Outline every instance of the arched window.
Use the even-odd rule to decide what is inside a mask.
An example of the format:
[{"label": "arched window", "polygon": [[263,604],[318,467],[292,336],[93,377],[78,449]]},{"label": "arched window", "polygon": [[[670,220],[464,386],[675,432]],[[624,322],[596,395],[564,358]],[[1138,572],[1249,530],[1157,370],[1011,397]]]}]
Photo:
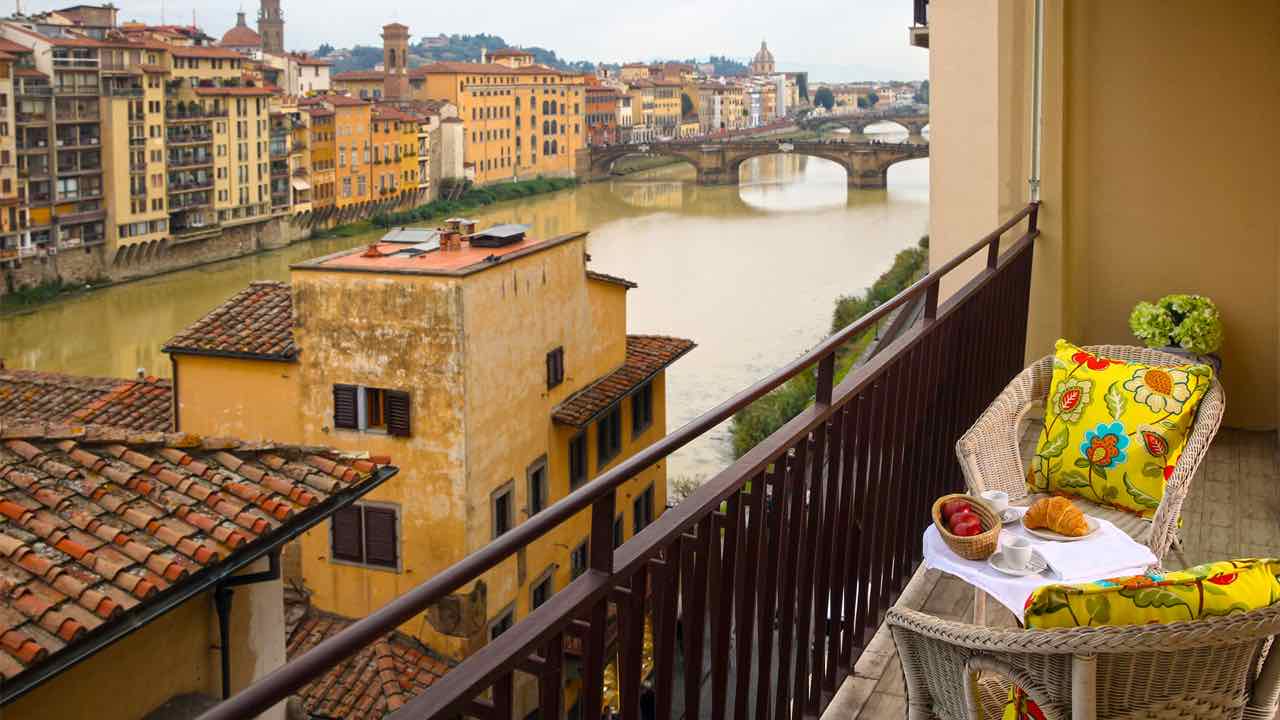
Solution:
[{"label": "arched window", "polygon": [[551,134],[557,133],[557,124],[555,120],[550,120],[550,130]]},{"label": "arched window", "polygon": [[548,114],[548,102],[545,100],[543,100],[541,106],[542,111],[543,115]]},{"label": "arched window", "polygon": [[518,152],[521,147],[521,137],[517,135],[515,138],[515,147]]},{"label": "arched window", "polygon": [[551,154],[554,155],[558,153],[557,144],[556,140],[551,140]]},{"label": "arched window", "polygon": [[565,114],[566,110],[566,106],[564,103],[560,103],[559,106],[559,113],[561,114]]},{"label": "arched window", "polygon": [[549,134],[550,132],[550,124],[548,120],[544,120],[542,124],[542,131],[544,135]]},{"label": "arched window", "polygon": [[520,116],[517,115],[515,118],[515,126],[516,130],[522,129],[521,128],[521,120]]},{"label": "arched window", "polygon": [[549,154],[550,148],[550,144],[548,140],[544,140],[542,150],[544,155]]}]

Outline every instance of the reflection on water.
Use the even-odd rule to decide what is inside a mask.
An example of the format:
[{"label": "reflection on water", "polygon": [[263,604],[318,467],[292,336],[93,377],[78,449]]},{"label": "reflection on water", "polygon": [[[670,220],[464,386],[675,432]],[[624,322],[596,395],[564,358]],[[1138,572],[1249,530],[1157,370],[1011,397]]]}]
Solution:
[{"label": "reflection on water", "polygon": [[[594,268],[635,280],[640,287],[629,293],[629,332],[671,334],[695,339],[700,346],[671,369],[668,382],[669,427],[674,429],[813,345],[828,329],[833,298],[865,288],[888,266],[897,251],[916,241],[927,230],[928,160],[907,161],[891,168],[887,191],[848,191],[840,166],[820,159],[779,155],[753,159],[743,165],[740,187],[695,186],[690,166],[675,165],[554,195],[529,198],[473,214],[480,223],[515,222],[531,225],[533,236],[546,237],[577,230],[591,230],[588,245]],[[168,359],[158,350],[164,341],[252,280],[287,280],[290,263],[367,243],[375,235],[303,243],[282,250],[104,289],[26,314],[0,319],[0,355],[8,366],[127,377],[140,368],[162,377],[170,374]],[[728,432],[723,427],[670,459],[671,475],[708,476],[725,465]]]}]

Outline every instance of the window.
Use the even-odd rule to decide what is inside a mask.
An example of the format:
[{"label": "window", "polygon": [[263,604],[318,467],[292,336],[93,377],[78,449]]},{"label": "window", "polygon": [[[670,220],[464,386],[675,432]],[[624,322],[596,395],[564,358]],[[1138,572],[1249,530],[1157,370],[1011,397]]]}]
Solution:
[{"label": "window", "polygon": [[651,484],[633,501],[633,534],[638,533],[654,521],[654,488]]},{"label": "window", "polygon": [[575,489],[587,480],[587,437],[585,431],[571,439],[569,445],[569,481],[571,489]]},{"label": "window", "polygon": [[544,577],[533,585],[530,592],[530,605],[531,609],[536,609],[546,602],[550,598],[553,593],[553,588],[554,566],[544,571]]},{"label": "window", "polygon": [[563,347],[558,347],[548,353],[546,357],[547,383],[547,388],[551,389],[562,383],[564,379],[564,351]]},{"label": "window", "polygon": [[615,519],[612,530],[613,538],[613,548],[616,549],[624,543],[624,516],[620,513]]},{"label": "window", "polygon": [[618,405],[614,405],[597,423],[597,457],[599,466],[604,467],[621,451],[621,413]]},{"label": "window", "polygon": [[357,503],[333,513],[331,524],[331,547],[333,560],[389,569],[399,569],[398,541],[399,537],[399,519],[398,508],[389,505]]},{"label": "window", "polygon": [[586,571],[588,562],[588,541],[584,540],[571,552],[571,577],[576,578]]},{"label": "window", "polygon": [[545,508],[548,500],[547,465],[547,459],[544,455],[536,461],[527,469],[528,491],[528,515],[531,517]]},{"label": "window", "polygon": [[393,436],[408,437],[411,433],[409,394],[407,392],[351,385],[334,384],[333,388],[334,402],[334,428],[378,432],[385,432]]},{"label": "window", "polygon": [[490,634],[491,640],[495,639],[512,627],[514,620],[515,612],[513,606],[509,606],[496,617],[490,624]]},{"label": "window", "polygon": [[632,396],[631,401],[633,437],[641,434],[651,426],[653,421],[653,405],[652,382],[643,384]]},{"label": "window", "polygon": [[497,538],[510,530],[514,523],[513,511],[514,499],[514,482],[509,482],[494,493],[491,499],[493,538]]}]

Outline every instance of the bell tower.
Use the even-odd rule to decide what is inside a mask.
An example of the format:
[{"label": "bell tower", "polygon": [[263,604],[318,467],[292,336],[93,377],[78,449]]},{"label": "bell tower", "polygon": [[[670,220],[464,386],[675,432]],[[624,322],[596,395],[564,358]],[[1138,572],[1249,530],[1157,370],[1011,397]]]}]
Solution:
[{"label": "bell tower", "polygon": [[262,50],[267,53],[284,54],[283,32],[284,28],[284,21],[280,5],[280,0],[260,0],[260,10],[258,18],[258,30],[262,43]]},{"label": "bell tower", "polygon": [[384,70],[385,74],[383,96],[389,99],[403,100],[409,97],[409,86],[407,72],[407,56],[409,40],[409,29],[405,24],[391,23],[382,27],[382,38],[384,42]]}]

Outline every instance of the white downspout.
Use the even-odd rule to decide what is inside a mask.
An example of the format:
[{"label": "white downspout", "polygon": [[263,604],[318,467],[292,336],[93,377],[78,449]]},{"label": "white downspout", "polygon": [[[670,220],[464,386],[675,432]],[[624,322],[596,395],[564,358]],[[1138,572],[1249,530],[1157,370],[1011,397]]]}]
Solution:
[{"label": "white downspout", "polygon": [[1029,181],[1030,202],[1038,202],[1040,198],[1043,109],[1044,41],[1045,35],[1044,0],[1035,0],[1034,11],[1033,63],[1032,74],[1031,162]]}]

